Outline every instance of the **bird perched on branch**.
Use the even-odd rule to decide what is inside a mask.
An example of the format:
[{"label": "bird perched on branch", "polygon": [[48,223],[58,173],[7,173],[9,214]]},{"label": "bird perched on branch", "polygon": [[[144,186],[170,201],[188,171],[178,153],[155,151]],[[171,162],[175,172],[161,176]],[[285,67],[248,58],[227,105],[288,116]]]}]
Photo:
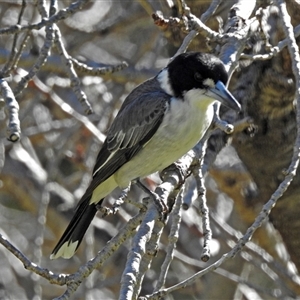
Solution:
[{"label": "bird perched on branch", "polygon": [[59,257],[68,258],[72,257],[80,244],[86,231],[97,211],[97,205],[101,204],[104,198],[117,187],[126,188],[132,180],[144,177],[165,168],[177,160],[197,144],[209,127],[213,119],[213,102],[218,101],[230,108],[239,111],[241,106],[226,88],[228,77],[223,62],[213,55],[196,52],[190,52],[178,55],[163,69],[153,78],[146,81],[134,89],[126,98],[108,132],[107,137],[97,157],[91,182],[78,204],[74,215],[67,228],[51,254],[52,260]]}]

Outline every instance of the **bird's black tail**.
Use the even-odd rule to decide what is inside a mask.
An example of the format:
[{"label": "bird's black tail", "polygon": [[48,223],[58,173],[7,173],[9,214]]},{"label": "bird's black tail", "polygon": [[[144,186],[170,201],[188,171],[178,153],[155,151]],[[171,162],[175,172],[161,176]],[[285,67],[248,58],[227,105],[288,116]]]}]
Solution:
[{"label": "bird's black tail", "polygon": [[[55,259],[59,257],[67,258],[67,259],[72,257],[78,248],[82,240],[84,235],[95,215],[97,211],[96,204],[89,204],[89,201],[82,201],[78,206],[74,215],[64,233],[52,252],[50,258]],[[103,200],[97,203],[100,204]]]}]

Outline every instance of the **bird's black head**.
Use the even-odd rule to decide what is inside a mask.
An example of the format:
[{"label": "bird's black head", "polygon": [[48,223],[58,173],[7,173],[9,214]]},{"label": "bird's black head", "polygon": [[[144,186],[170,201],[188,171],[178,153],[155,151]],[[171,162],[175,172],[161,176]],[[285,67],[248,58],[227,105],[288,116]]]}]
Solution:
[{"label": "bird's black head", "polygon": [[209,87],[209,80],[212,80],[215,85],[219,80],[226,86],[228,76],[224,65],[220,59],[213,55],[205,53],[193,52],[190,52],[181,54],[176,57],[169,63],[168,68],[169,78],[169,82],[176,97],[183,97],[184,92],[188,91],[195,88],[204,89]]}]

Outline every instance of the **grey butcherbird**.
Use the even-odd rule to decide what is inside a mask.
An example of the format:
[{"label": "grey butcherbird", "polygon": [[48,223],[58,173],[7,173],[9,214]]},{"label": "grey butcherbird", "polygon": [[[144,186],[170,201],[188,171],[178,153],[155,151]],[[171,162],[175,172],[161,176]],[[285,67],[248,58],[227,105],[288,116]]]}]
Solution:
[{"label": "grey butcherbird", "polygon": [[211,124],[214,115],[213,104],[216,100],[236,111],[240,111],[240,105],[226,87],[228,76],[223,63],[214,55],[195,52],[189,52],[177,56],[162,70],[153,78],[146,81],[137,87],[128,95],[113,122],[108,132],[107,137],[98,155],[93,172],[92,181],[77,206],[74,216],[52,253],[50,258],[54,259],[59,257],[68,258],[72,257],[80,244],[85,233],[97,211],[97,205],[101,204],[104,198],[118,186],[122,188],[127,187],[132,180],[143,177],[165,168],[177,160],[197,144]]}]

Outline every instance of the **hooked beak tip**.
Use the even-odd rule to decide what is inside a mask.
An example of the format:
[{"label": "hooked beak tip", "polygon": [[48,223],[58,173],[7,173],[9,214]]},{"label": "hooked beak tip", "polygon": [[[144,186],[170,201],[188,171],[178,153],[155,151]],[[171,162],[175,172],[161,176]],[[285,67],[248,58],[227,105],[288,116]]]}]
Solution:
[{"label": "hooked beak tip", "polygon": [[241,106],[240,104],[221,81],[218,81],[216,84],[215,88],[211,89],[211,93],[214,95],[215,99],[219,101],[224,105],[238,112],[242,111],[241,110]]}]

